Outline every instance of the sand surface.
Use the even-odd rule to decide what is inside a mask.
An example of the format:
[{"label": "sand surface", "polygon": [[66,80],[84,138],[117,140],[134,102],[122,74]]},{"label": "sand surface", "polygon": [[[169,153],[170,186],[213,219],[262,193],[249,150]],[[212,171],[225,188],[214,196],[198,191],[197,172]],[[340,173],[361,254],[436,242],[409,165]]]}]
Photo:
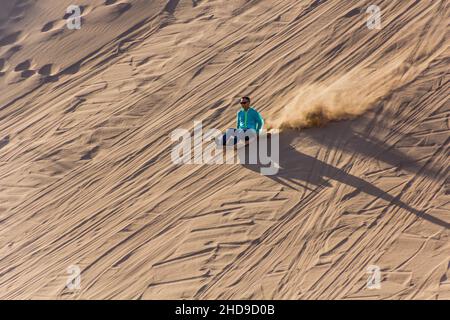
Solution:
[{"label": "sand surface", "polygon": [[[0,0],[0,299],[230,299],[450,299],[450,224],[449,145],[450,117],[449,33],[450,3],[446,0],[421,1],[405,0],[349,1],[301,0],[121,0]],[[203,126],[223,130],[234,125],[240,95],[251,95],[254,105],[271,125],[286,128],[280,135],[280,171],[274,176],[262,176],[257,165],[174,165],[171,160],[171,132],[178,128],[192,129],[194,120],[203,121]],[[322,127],[304,128],[305,110],[311,107],[326,111],[332,121]],[[82,29],[68,30],[66,8],[71,4],[81,5]],[[366,8],[375,3],[381,8],[381,29],[368,29]],[[78,266],[82,272],[79,290],[66,287],[69,266]],[[369,289],[366,285],[371,264],[381,268],[380,289]]]}]

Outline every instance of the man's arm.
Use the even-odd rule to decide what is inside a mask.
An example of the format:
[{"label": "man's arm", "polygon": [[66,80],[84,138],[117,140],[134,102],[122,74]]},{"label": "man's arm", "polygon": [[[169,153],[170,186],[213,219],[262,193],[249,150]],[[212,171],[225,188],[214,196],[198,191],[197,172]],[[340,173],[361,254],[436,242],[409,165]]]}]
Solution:
[{"label": "man's arm", "polygon": [[264,121],[260,113],[259,112],[255,112],[257,113],[257,132],[259,133],[263,127],[264,123]]},{"label": "man's arm", "polygon": [[240,111],[237,112],[236,121],[236,129],[240,129],[239,126],[239,117]]}]

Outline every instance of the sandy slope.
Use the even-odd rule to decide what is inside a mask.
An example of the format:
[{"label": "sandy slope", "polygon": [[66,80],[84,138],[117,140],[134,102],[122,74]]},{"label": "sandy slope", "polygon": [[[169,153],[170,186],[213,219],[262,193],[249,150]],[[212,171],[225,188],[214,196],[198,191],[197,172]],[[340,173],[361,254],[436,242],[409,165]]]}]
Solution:
[{"label": "sandy slope", "polygon": [[[449,52],[448,28],[450,9],[447,0],[424,1],[226,0],[93,1],[1,0],[0,36],[0,298],[103,298],[209,298],[356,299],[363,298],[450,299],[449,184]],[[327,107],[361,111],[356,119],[330,123],[326,127],[283,131],[280,140],[280,172],[274,176],[263,176],[256,165],[174,165],[170,160],[170,134],[176,127],[192,128],[194,120],[203,120],[205,126],[224,129],[234,123],[237,97],[245,93],[255,98],[254,104],[269,121],[282,123],[301,113],[306,104],[326,103]],[[65,26],[65,8],[75,2],[83,6],[82,30],[68,30]],[[366,8],[376,2],[382,9],[382,30],[366,29]],[[367,267],[372,264],[381,267],[382,281],[380,290],[366,289]],[[82,268],[81,290],[71,291],[65,287],[70,264]]]}]

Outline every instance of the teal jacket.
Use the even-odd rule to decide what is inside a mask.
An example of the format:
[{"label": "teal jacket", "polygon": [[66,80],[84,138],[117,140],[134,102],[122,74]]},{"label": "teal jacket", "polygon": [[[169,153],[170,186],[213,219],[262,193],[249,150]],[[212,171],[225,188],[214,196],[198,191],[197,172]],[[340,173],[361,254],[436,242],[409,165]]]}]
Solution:
[{"label": "teal jacket", "polygon": [[237,117],[237,129],[254,129],[258,134],[262,128],[264,124],[264,121],[262,117],[259,112],[257,112],[254,108],[250,107],[246,112],[242,107],[239,112],[238,110]]}]

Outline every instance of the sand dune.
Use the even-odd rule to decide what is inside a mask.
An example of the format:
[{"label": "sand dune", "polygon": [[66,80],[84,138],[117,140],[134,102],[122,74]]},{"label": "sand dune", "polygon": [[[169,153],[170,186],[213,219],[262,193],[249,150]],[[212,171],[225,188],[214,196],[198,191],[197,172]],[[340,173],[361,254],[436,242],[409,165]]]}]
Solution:
[{"label": "sand dune", "polygon": [[[58,0],[2,0],[0,15],[0,298],[5,299],[229,299],[450,299],[449,116],[449,2],[445,0],[428,1],[222,0]],[[192,129],[195,119],[210,128],[225,129],[234,125],[241,95],[249,95],[270,126],[283,129],[280,135],[280,171],[274,176],[261,175],[259,165],[176,165],[171,162],[171,133],[178,128]],[[75,2],[81,7],[81,29],[68,29],[66,8]],[[368,29],[366,8],[375,3],[381,8],[381,29]],[[373,264],[381,269],[381,283],[379,289],[367,289],[368,269]],[[66,286],[71,265],[81,269],[80,287],[74,291]]]}]

